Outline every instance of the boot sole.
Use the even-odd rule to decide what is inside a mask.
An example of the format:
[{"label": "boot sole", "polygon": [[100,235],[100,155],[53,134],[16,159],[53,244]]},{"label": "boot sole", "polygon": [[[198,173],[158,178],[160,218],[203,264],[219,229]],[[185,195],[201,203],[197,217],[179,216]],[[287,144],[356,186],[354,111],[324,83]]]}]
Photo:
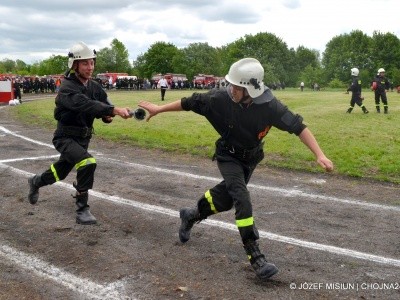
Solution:
[{"label": "boot sole", "polygon": [[85,222],[80,221],[77,219],[76,218],[76,223],[82,225],[92,225],[97,224],[97,221],[93,221]]},{"label": "boot sole", "polygon": [[262,276],[257,276],[262,280],[263,280],[267,279],[271,277],[279,272],[279,271],[275,266],[275,269],[271,270],[269,273],[265,274]]}]

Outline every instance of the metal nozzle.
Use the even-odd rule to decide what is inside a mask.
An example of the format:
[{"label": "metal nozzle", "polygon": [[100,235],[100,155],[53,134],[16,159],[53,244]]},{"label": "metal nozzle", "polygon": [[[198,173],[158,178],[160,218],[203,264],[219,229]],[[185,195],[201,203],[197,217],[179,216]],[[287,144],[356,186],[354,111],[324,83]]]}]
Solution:
[{"label": "metal nozzle", "polygon": [[132,116],[136,119],[138,120],[142,120],[145,119],[146,113],[146,111],[145,110],[141,108],[137,108],[135,111],[131,111],[130,114]]}]

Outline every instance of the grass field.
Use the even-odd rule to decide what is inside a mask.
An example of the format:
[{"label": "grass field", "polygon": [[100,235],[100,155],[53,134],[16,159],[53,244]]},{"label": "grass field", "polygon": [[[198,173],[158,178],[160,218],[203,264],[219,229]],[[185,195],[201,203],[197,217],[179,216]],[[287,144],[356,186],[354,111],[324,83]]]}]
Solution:
[{"label": "grass field", "polygon": [[[349,105],[351,95],[338,90],[325,90],[318,92],[308,91],[300,92],[297,88],[274,92],[275,96],[283,102],[294,112],[303,116],[305,122],[314,134],[325,153],[335,164],[335,173],[348,176],[369,178],[396,183],[400,183],[400,94],[388,92],[389,114],[375,113],[374,93],[364,89],[364,102],[370,113],[365,115],[357,105],[351,114],[345,113]],[[147,148],[155,148],[178,153],[189,153],[205,157],[212,156],[217,135],[206,119],[191,112],[170,112],[152,118],[150,122],[140,122],[133,119],[126,120],[116,117],[110,126],[96,120],[95,133],[105,139]],[[265,160],[261,163],[270,166],[317,172],[324,172],[316,165],[313,155],[299,140],[296,136],[273,128],[265,139]],[[109,97],[115,105],[136,108],[139,101],[145,100],[160,104],[170,102],[191,95],[194,91],[179,91],[167,90],[166,101],[160,102],[160,91],[110,91]],[[28,102],[15,107],[15,115],[26,123],[55,129],[55,122],[53,118],[54,99]]]}]

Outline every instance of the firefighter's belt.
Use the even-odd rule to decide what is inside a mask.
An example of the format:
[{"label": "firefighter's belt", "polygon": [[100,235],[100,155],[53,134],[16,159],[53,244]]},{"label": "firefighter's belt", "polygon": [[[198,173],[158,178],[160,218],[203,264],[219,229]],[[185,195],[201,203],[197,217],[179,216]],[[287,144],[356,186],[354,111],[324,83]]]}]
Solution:
[{"label": "firefighter's belt", "polygon": [[263,148],[264,142],[261,143],[255,147],[251,148],[243,148],[235,146],[228,144],[226,141],[220,140],[217,143],[217,147],[220,147],[226,151],[227,151],[233,156],[240,159],[245,160],[251,159],[251,158],[259,152]]},{"label": "firefighter's belt", "polygon": [[93,132],[93,128],[91,127],[86,127],[68,126],[59,126],[58,129],[59,132],[65,135],[70,136],[85,138],[87,137],[91,137]]}]

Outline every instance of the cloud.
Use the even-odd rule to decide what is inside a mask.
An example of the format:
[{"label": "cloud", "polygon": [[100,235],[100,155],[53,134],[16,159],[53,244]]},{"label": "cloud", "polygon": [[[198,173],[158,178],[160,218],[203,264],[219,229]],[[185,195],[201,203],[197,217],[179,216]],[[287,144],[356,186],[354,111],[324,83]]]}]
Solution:
[{"label": "cloud", "polygon": [[[147,51],[150,46],[158,41],[169,42],[181,48],[193,43],[205,42],[214,47],[223,46],[249,34],[253,35],[262,32],[272,33],[283,40],[289,47],[295,48],[300,45],[312,49],[317,49],[322,53],[327,42],[335,36],[358,29],[369,35],[375,30],[400,35],[398,24],[397,0],[383,0],[378,3],[372,0],[341,0],[329,1],[307,0],[278,0],[274,1],[256,0],[193,0],[189,1],[175,0],[166,1],[156,0],[117,0],[113,1],[95,0],[46,1],[42,0],[29,1],[21,0],[11,0],[0,3],[0,27],[2,42],[0,49],[0,59],[9,58],[14,60],[19,59],[29,63],[48,58],[52,55],[66,55],[70,47],[79,41],[83,41],[94,49],[109,47],[111,41],[116,38],[126,46],[130,55],[130,60]],[[377,19],[385,20],[378,23]]]},{"label": "cloud", "polygon": [[282,3],[283,6],[290,9],[295,9],[300,7],[301,5],[299,0],[283,0]]}]

